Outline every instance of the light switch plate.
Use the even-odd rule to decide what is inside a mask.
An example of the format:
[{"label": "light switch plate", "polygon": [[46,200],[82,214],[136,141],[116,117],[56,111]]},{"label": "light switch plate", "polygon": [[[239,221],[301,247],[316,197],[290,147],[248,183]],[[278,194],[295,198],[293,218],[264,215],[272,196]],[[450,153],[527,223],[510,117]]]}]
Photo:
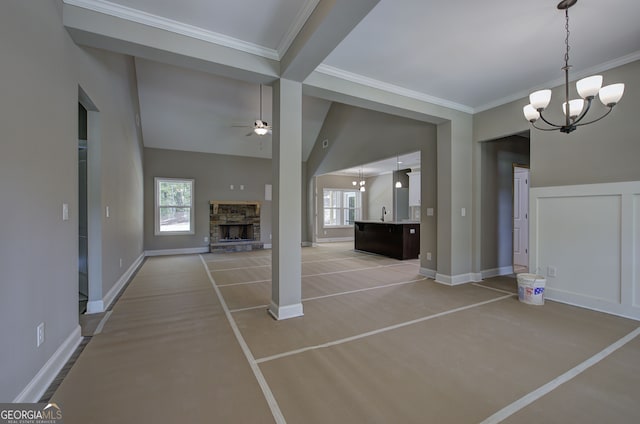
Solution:
[{"label": "light switch plate", "polygon": [[69,207],[68,203],[63,203],[62,212],[62,217],[63,221],[65,221],[69,220]]},{"label": "light switch plate", "polygon": [[45,326],[44,321],[37,326],[37,347],[38,347],[44,343],[45,339]]},{"label": "light switch plate", "polygon": [[434,214],[434,209],[432,208],[427,208],[427,216],[433,216]]}]

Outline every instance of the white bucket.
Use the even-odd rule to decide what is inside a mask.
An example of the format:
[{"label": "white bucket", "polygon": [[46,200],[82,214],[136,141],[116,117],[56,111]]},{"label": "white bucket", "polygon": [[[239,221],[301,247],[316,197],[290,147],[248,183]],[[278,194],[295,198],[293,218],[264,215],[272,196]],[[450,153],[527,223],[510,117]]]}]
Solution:
[{"label": "white bucket", "polygon": [[534,305],[544,305],[544,293],[546,282],[546,280],[543,276],[534,274],[523,273],[517,275],[518,291],[518,297],[521,302]]}]

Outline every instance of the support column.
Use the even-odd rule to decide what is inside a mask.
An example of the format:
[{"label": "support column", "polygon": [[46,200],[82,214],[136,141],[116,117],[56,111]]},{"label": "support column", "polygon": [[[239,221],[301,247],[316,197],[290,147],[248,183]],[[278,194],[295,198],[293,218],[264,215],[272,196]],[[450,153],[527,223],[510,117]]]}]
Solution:
[{"label": "support column", "polygon": [[302,139],[302,83],[280,78],[273,86],[273,102],[272,167],[273,177],[272,208],[273,215],[272,230],[272,299],[268,311],[275,319],[280,320],[304,315],[301,300],[301,225],[302,203]]},{"label": "support column", "polygon": [[437,131],[437,154],[438,202],[437,243],[438,249],[436,281],[450,285],[461,284],[476,280],[476,274],[472,272],[473,222],[474,216],[473,185],[472,181],[473,171],[472,119],[469,115],[438,125]]}]

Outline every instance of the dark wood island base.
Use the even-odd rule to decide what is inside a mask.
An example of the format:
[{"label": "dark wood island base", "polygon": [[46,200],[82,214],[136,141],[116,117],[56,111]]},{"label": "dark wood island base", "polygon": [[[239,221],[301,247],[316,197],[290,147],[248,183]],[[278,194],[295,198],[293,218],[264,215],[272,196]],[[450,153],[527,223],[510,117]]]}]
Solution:
[{"label": "dark wood island base", "polygon": [[402,260],[418,258],[420,245],[420,222],[405,222],[356,221],[354,224],[355,250],[374,253]]}]

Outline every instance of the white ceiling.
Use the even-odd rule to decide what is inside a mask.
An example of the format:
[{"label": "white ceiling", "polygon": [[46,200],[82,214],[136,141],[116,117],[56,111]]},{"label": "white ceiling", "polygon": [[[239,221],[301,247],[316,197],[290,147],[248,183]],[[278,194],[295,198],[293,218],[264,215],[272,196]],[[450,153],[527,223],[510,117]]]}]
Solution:
[{"label": "white ceiling", "polygon": [[[325,65],[448,101],[476,111],[526,96],[531,89],[559,83],[564,57],[564,12],[557,9],[558,0],[515,1],[511,0],[455,1],[421,0],[382,0],[338,46],[324,61]],[[640,58],[640,0],[580,0],[570,11],[570,62],[576,75],[632,54]]]},{"label": "white ceiling", "polygon": [[412,153],[404,154],[394,157],[387,158],[382,160],[365,164],[359,166],[330,173],[336,175],[354,176],[362,175],[368,177],[389,174],[399,169],[406,169],[410,168],[414,171],[420,169],[421,159],[421,152],[414,152]]},{"label": "white ceiling", "polygon": [[[338,36],[325,29],[324,38],[338,37],[329,51],[320,56],[316,71],[464,111],[473,113],[523,97],[533,89],[560,84],[564,44],[564,13],[556,9],[557,0],[514,1],[506,0],[463,1],[409,0],[336,0],[336,4],[357,4],[365,13],[351,22],[354,26]],[[205,72],[196,67],[169,65],[139,58],[136,62],[144,141],[146,146],[264,157],[271,157],[270,137],[246,137],[247,128],[233,128],[232,124],[243,122],[250,125],[259,115],[259,86],[239,72],[237,80]],[[325,0],[238,0],[233,2],[208,0],[63,0],[65,4],[103,13],[140,25],[153,26],[275,61],[286,60],[287,50],[317,5],[334,4]],[[640,0],[581,0],[570,10],[572,79],[640,59]],[[330,105],[328,101],[305,96],[303,103],[303,160],[308,157]],[[266,86],[263,115],[271,123],[270,89]],[[87,37],[85,44],[108,48],[108,42]],[[321,16],[332,25],[341,26],[340,20],[357,15],[335,17]]]}]

